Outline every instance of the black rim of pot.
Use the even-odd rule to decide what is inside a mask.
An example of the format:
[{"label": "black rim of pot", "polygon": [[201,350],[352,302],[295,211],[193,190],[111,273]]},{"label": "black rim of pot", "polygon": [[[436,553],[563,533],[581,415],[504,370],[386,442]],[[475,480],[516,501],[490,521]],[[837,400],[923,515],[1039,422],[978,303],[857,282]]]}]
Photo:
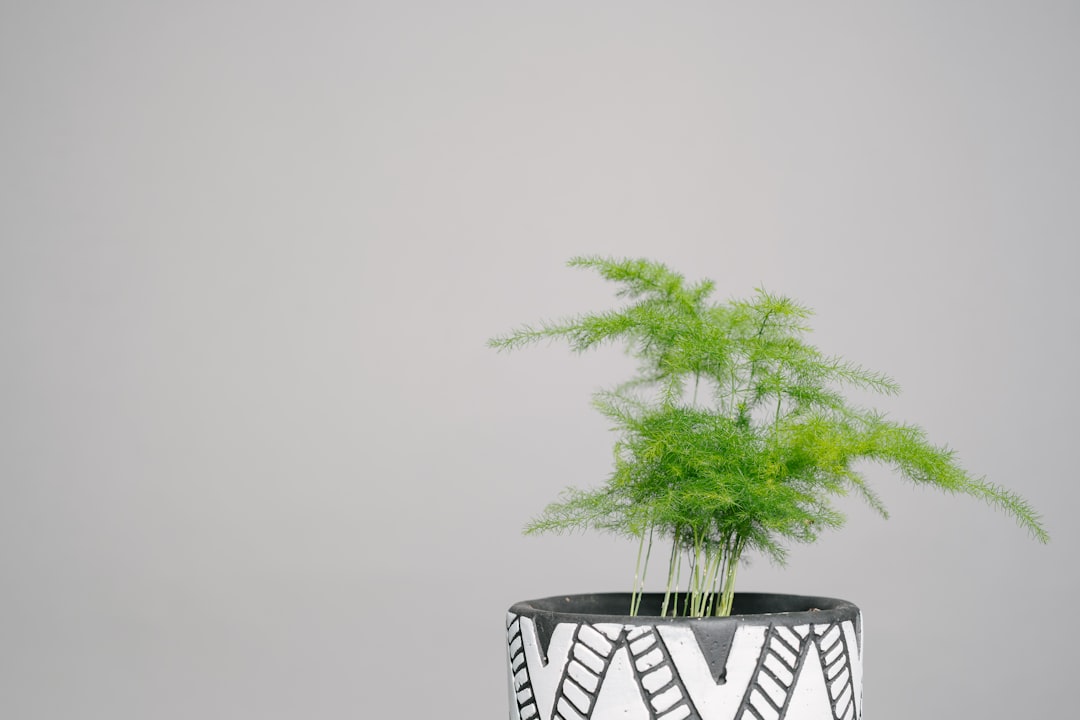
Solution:
[{"label": "black rim of pot", "polygon": [[[625,625],[655,625],[659,623],[736,623],[746,625],[768,625],[780,621],[785,625],[820,624],[849,620],[859,617],[859,609],[851,602],[833,598],[772,593],[736,593],[731,616],[699,618],[660,616],[659,609],[664,598],[664,593],[644,593],[642,600],[642,609],[637,616],[631,616],[623,609],[629,609],[630,599],[629,593],[603,593],[560,595],[515,603],[510,609],[510,613],[533,618],[541,617],[551,623],[617,623]],[[679,593],[678,602],[682,602],[684,595]]]}]

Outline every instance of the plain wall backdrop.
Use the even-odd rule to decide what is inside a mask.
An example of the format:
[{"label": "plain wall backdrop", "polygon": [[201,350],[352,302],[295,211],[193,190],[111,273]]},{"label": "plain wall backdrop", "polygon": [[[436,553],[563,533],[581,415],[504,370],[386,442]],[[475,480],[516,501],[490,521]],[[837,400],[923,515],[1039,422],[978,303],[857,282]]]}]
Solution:
[{"label": "plain wall backdrop", "polygon": [[1070,717],[1077,664],[1077,379],[1080,235],[1080,6],[1071,1],[943,2],[175,2],[9,0],[0,5],[0,716],[4,719],[505,718],[504,611],[514,601],[556,593],[629,589],[636,547],[604,536],[521,538],[520,527],[566,486],[600,483],[610,469],[612,436],[588,398],[630,368],[617,349],[578,357],[555,345],[499,356],[484,341],[521,323],[613,306],[610,286],[563,263],[576,254],[650,257],[718,283],[718,297],[744,296],[760,285],[815,307],[816,345],[897,378],[905,393],[876,404],[955,448],[968,468],[1025,495],[1042,512],[1054,541],[1039,547],[1006,518],[968,499],[917,490],[876,469],[870,474],[894,515],[886,522],[852,500],[848,528],[793,552],[787,570],[757,558],[740,572],[740,589],[829,595],[854,600],[865,612],[867,719]]}]

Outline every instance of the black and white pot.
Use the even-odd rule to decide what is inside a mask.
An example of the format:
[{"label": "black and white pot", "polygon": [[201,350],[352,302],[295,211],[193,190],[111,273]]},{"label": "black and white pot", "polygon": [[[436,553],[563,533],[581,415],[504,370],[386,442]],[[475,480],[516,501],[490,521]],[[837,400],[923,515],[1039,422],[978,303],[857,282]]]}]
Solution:
[{"label": "black and white pot", "polygon": [[628,594],[613,593],[554,597],[514,604],[507,615],[510,719],[515,720],[856,720],[862,717],[862,630],[860,610],[851,603],[837,599],[773,594],[736,594],[731,617],[696,619],[659,617],[662,594],[645,594],[638,617],[624,615],[630,603]]}]

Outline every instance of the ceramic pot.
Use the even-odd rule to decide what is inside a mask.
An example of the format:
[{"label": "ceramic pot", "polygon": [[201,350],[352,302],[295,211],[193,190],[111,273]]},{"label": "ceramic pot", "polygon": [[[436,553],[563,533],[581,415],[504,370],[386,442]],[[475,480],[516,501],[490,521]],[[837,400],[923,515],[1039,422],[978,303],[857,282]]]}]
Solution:
[{"label": "ceramic pot", "polygon": [[524,720],[857,720],[862,717],[862,630],[860,610],[851,603],[837,599],[774,594],[736,593],[731,617],[695,619],[659,617],[662,594],[645,594],[638,616],[628,617],[629,594],[610,593],[553,597],[514,604],[507,616],[510,719]]}]

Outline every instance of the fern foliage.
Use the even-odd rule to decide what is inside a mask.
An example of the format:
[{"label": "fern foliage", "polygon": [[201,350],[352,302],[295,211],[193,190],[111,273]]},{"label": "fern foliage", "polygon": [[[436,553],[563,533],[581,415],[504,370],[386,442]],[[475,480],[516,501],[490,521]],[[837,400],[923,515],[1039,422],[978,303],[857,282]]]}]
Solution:
[{"label": "fern foliage", "polygon": [[578,353],[611,343],[622,345],[639,363],[636,375],[594,397],[594,406],[611,421],[617,434],[613,471],[604,484],[591,490],[569,489],[526,527],[527,533],[593,529],[625,535],[638,541],[638,559],[630,611],[636,615],[654,543],[670,543],[663,615],[729,615],[736,572],[745,551],[756,551],[782,563],[790,542],[814,542],[822,531],[843,526],[846,518],[831,502],[851,492],[887,518],[882,502],[857,468],[865,461],[886,465],[907,480],[977,497],[1009,514],[1042,543],[1049,539],[1036,513],[1022,497],[963,470],[951,449],[930,443],[922,429],[849,404],[843,390],[857,388],[885,394],[898,393],[898,385],[885,375],[823,353],[806,341],[812,311],[789,298],[759,290],[750,299],[712,302],[713,281],[690,282],[664,265],[649,260],[577,257],[568,265],[588,269],[617,284],[624,307],[519,329],[488,342],[495,349],[512,350],[543,341],[562,340]]}]

